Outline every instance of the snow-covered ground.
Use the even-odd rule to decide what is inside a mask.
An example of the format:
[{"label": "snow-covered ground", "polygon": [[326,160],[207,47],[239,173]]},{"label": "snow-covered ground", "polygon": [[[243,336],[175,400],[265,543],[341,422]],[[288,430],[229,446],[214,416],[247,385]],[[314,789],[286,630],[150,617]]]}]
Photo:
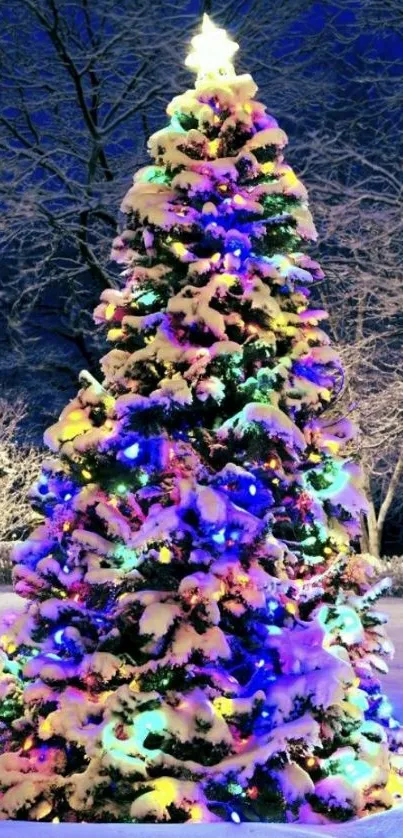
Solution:
[{"label": "snow-covered ground", "polygon": [[[238,838],[269,838],[315,838],[322,835],[328,838],[403,838],[403,804],[402,807],[380,815],[369,817],[357,822],[323,827],[296,825],[268,824],[224,824],[194,825],[182,828],[183,838],[186,838],[187,829],[191,831],[191,838]],[[113,825],[87,824],[74,825],[70,824],[48,824],[20,822],[0,822],[0,838],[68,838],[177,838],[179,827],[175,825],[143,825],[135,826],[128,824]],[[396,653],[388,675],[384,677],[385,691],[393,704],[395,716],[403,722],[403,600],[387,598],[380,601],[378,608],[389,615],[389,635],[396,648]],[[6,611],[18,611],[22,606],[22,600],[8,589],[1,589],[0,594],[0,615]]]},{"label": "snow-covered ground", "polygon": [[181,838],[186,838],[189,831],[189,838],[317,838],[322,835],[328,838],[403,838],[403,807],[386,813],[366,818],[360,821],[336,826],[318,827],[313,826],[270,824],[216,824],[184,826],[172,825],[140,825],[120,824],[116,825],[88,824],[48,824],[20,822],[0,822],[0,838],[64,838],[178,838],[178,832],[181,831]]}]

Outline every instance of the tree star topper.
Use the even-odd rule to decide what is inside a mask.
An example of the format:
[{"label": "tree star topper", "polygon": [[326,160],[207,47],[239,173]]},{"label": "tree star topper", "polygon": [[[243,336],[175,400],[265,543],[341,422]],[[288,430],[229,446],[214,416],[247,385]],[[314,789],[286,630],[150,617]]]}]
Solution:
[{"label": "tree star topper", "polygon": [[229,38],[225,30],[216,26],[206,13],[204,13],[201,33],[192,38],[191,42],[193,49],[186,59],[186,65],[197,72],[197,78],[200,79],[206,76],[230,76],[234,75],[234,68],[231,60],[233,56],[239,48],[237,44]]}]

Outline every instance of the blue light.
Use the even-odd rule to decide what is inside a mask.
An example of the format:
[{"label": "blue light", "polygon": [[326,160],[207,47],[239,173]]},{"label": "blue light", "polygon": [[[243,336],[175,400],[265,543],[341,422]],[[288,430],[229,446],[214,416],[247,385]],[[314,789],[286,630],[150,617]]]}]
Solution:
[{"label": "blue light", "polygon": [[240,823],[241,821],[241,819],[238,813],[234,811],[232,812],[231,813],[231,820],[235,823]]},{"label": "blue light", "polygon": [[283,632],[282,631],[278,626],[273,626],[275,625],[271,626],[266,626],[267,633],[271,635],[279,635]]},{"label": "blue light", "polygon": [[265,660],[264,659],[260,659],[260,660],[256,662],[256,667],[261,668],[264,666],[265,662]]},{"label": "blue light", "polygon": [[56,631],[54,635],[54,639],[57,644],[60,645],[64,642],[63,637],[64,633],[64,629],[59,629],[61,630]]},{"label": "blue light", "polygon": [[68,565],[66,565],[68,564],[64,565],[62,569],[65,574],[69,574],[70,573],[70,569]]},{"label": "blue light", "polygon": [[255,485],[252,484],[249,488],[249,492],[252,496],[256,495],[257,490]]},{"label": "blue light", "polygon": [[277,600],[271,599],[272,600],[268,600],[267,605],[268,611],[273,614],[278,608],[279,606],[279,602],[278,604]]},{"label": "blue light", "polygon": [[224,528],[219,531],[219,532],[212,536],[213,541],[217,542],[215,543],[221,544],[225,542],[225,530]]},{"label": "blue light", "polygon": [[72,498],[72,494],[71,493],[67,493],[64,497],[64,500],[67,501],[71,499]]},{"label": "blue light", "polygon": [[124,450],[124,455],[130,459],[134,459],[138,456],[140,448],[139,443],[136,442]]}]

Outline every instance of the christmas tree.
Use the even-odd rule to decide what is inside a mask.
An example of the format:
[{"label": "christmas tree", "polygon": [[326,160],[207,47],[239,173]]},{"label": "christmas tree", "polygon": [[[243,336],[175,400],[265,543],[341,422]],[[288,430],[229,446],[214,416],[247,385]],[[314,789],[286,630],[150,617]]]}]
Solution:
[{"label": "christmas tree", "polygon": [[122,205],[127,224],[112,246],[115,259],[124,266],[122,288],[104,291],[94,319],[107,325],[112,348],[102,360],[103,383],[83,372],[80,392],[45,435],[51,454],[31,495],[45,520],[15,552],[15,587],[28,601],[24,612],[2,633],[0,817],[56,821],[202,822],[222,820],[298,820],[314,823],[342,820],[392,806],[400,788],[396,724],[375,672],[384,670],[383,655],[391,651],[380,615],[372,607],[382,588],[374,583],[374,559],[358,554],[359,518],[365,508],[350,421],[328,413],[343,385],[342,365],[321,324],[327,313],[310,305],[311,288],[323,277],[319,266],[303,250],[316,236],[305,189],[283,157],[287,137],[255,97],[257,89],[250,75],[236,75],[232,62],[237,46],[206,17],[186,63],[197,72],[196,86],[168,104],[169,125],[151,137],[149,147],[154,163],[138,171]]}]

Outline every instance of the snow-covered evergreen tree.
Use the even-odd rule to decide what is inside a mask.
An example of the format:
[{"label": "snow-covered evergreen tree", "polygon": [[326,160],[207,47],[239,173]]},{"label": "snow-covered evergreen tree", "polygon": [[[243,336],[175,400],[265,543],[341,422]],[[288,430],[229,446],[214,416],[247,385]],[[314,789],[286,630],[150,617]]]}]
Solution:
[{"label": "snow-covered evergreen tree", "polygon": [[236,75],[231,61],[237,46],[206,17],[187,63],[198,72],[196,86],[169,103],[169,125],[151,137],[149,147],[154,163],[138,172],[122,206],[127,226],[114,242],[113,255],[124,267],[122,289],[104,291],[95,315],[97,323],[107,323],[113,348],[102,360],[102,384],[84,372],[80,392],[45,435],[52,452],[32,493],[45,521],[16,552],[15,585],[28,602],[24,613],[2,633],[0,817],[80,821],[128,821],[301,820],[316,824],[390,807],[399,788],[399,758],[388,743],[391,711],[373,670],[383,670],[382,654],[390,652],[381,617],[372,608],[380,586],[372,587],[373,560],[356,552],[360,515],[365,506],[351,444],[355,431],[348,420],[325,418],[344,381],[339,359],[321,325],[327,313],[310,306],[311,287],[323,274],[304,249],[316,236],[305,189],[283,157],[287,137],[255,97],[257,87],[249,75]]}]

